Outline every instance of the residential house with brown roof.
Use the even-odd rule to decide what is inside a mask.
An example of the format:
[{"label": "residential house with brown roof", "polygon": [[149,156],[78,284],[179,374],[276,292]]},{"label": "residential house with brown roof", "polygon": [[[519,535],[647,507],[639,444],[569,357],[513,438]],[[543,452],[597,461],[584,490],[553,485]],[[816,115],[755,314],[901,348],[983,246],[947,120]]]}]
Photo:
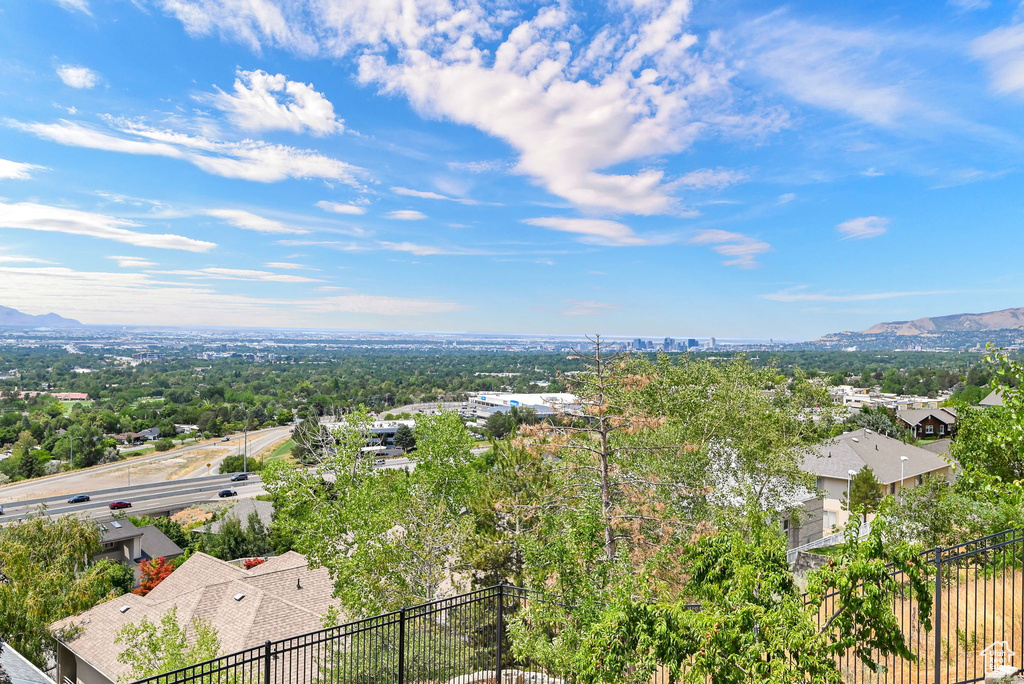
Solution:
[{"label": "residential house with brown roof", "polygon": [[849,518],[849,512],[843,509],[852,476],[870,466],[885,493],[898,495],[901,490],[921,484],[925,476],[938,476],[953,479],[953,471],[951,462],[925,449],[880,434],[869,429],[859,429],[839,436],[806,453],[801,468],[817,477],[817,489],[823,492],[822,496],[808,498],[804,503],[805,519],[799,527],[793,526],[787,530],[792,548],[820,539],[835,530],[842,530]]},{"label": "residential house with brown roof", "polygon": [[83,613],[54,623],[51,628],[56,634],[70,627],[71,638],[58,639],[58,681],[76,684],[113,684],[130,674],[130,667],[117,661],[125,646],[114,642],[119,631],[125,624],[135,624],[145,618],[155,623],[176,606],[179,624],[186,626],[198,617],[206,621],[217,631],[222,653],[230,653],[321,628],[323,617],[330,607],[338,605],[332,596],[333,584],[326,569],[310,569],[304,555],[289,551],[249,571],[202,553],[194,554],[146,596],[128,594],[98,605]]},{"label": "residential house with brown roof", "polygon": [[895,415],[901,426],[911,431],[915,439],[938,438],[950,437],[956,432],[957,418],[954,408],[940,408],[938,409],[914,409],[898,410]]}]

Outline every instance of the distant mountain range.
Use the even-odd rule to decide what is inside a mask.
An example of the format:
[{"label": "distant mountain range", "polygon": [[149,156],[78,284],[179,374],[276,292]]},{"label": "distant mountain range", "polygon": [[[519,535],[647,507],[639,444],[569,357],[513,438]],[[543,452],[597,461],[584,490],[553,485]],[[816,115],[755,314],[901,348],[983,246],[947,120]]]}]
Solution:
[{"label": "distant mountain range", "polygon": [[0,306],[0,327],[39,327],[58,328],[77,327],[82,325],[79,321],[63,317],[54,313],[50,313],[43,315],[34,315],[26,314],[9,307]]},{"label": "distant mountain range", "polygon": [[990,343],[1000,346],[1024,346],[1024,307],[984,313],[968,313],[920,318],[915,320],[883,322],[859,332],[848,331],[829,334],[806,344],[807,348],[855,348],[860,350],[925,349],[975,349]]},{"label": "distant mountain range", "polygon": [[948,332],[975,332],[1016,329],[1014,330],[1024,330],[1024,307],[1019,307],[984,313],[969,313],[932,317],[925,317],[910,321],[896,321],[879,323],[863,331],[862,334],[881,334],[892,333],[903,336],[910,335],[925,335]]}]

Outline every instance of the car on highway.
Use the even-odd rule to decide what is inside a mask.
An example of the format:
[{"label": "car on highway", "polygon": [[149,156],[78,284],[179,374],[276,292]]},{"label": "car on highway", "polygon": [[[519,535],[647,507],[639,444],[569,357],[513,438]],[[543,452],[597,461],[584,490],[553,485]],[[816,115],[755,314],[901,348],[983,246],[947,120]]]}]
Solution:
[{"label": "car on highway", "polygon": [[90,496],[84,494],[80,494],[72,497],[66,503],[72,504],[88,502],[91,500]]},{"label": "car on highway", "polygon": [[382,458],[379,458],[375,460],[375,465],[380,466],[384,465],[386,464],[386,460]]},{"label": "car on highway", "polygon": [[222,498],[227,497],[232,497],[237,496],[237,491],[230,489],[225,489],[218,492],[218,496]]},{"label": "car on highway", "polygon": [[235,473],[230,479],[230,481],[235,482],[240,481],[244,481],[248,480],[248,473]]},{"label": "car on highway", "polygon": [[4,513],[3,507],[4,506],[0,505],[0,515],[3,515]]},{"label": "car on highway", "polygon": [[125,501],[112,501],[108,506],[109,509],[114,510],[128,508],[132,507],[132,503]]},{"label": "car on highway", "polygon": [[230,441],[230,437],[229,436],[225,436],[219,441],[223,442],[227,442]]}]

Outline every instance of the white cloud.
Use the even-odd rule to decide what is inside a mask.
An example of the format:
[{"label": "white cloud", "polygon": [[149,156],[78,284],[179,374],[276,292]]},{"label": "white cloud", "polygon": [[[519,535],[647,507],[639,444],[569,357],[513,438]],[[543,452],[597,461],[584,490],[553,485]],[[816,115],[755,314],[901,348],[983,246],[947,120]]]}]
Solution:
[{"label": "white cloud", "polygon": [[26,123],[8,120],[8,125],[60,144],[133,154],[164,156],[184,160],[211,174],[260,182],[274,182],[290,178],[317,178],[337,181],[359,187],[357,178],[365,174],[362,169],[311,150],[247,139],[236,142],[228,142],[151,127],[137,121],[111,119],[113,131],[107,132],[88,127],[80,123],[64,120],[54,124]]},{"label": "white cloud", "polygon": [[618,305],[593,301],[565,300],[565,302],[568,306],[559,313],[564,316],[576,317],[577,316],[592,316],[602,314],[622,308]]},{"label": "white cloud", "polygon": [[124,268],[146,268],[156,266],[157,263],[144,258],[131,256],[108,256],[107,258],[116,261],[119,267]]},{"label": "white cloud", "polygon": [[994,91],[1000,94],[1024,94],[1024,23],[1018,23],[996,29],[974,40],[971,45],[972,55],[987,62]]},{"label": "white cloud", "polygon": [[467,248],[457,248],[429,245],[425,245],[409,242],[395,242],[381,241],[376,244],[381,248],[396,251],[409,253],[421,256],[444,255],[474,255],[491,254],[494,252],[487,252],[479,250]]},{"label": "white cloud", "polygon": [[868,177],[876,177],[883,176],[886,174],[882,171],[878,171],[875,167],[871,167],[861,172],[861,175]]},{"label": "white cloud", "polygon": [[307,230],[287,226],[281,222],[263,217],[244,210],[226,209],[215,209],[204,212],[208,215],[219,218],[236,227],[245,230],[249,230],[265,234],[309,234]]},{"label": "white cloud", "polygon": [[523,219],[526,224],[555,230],[583,235],[582,241],[594,244],[614,246],[639,246],[655,244],[662,244],[666,241],[638,236],[629,226],[616,221],[600,219],[552,217]]},{"label": "white cloud", "polygon": [[885,126],[894,125],[903,117],[919,107],[901,82],[899,65],[885,59],[885,48],[899,42],[896,38],[867,30],[846,30],[817,25],[787,18],[784,12],[774,12],[747,25],[742,33],[744,39],[743,46],[749,53],[748,66],[777,83],[781,90],[794,99],[814,106],[838,111],[871,123]]},{"label": "white cloud", "polygon": [[747,175],[742,171],[719,168],[713,169],[697,169],[684,175],[676,182],[683,187],[698,189],[723,189],[747,179]]},{"label": "white cloud", "polygon": [[69,11],[79,11],[91,15],[91,14],[87,0],[54,0],[56,4]]},{"label": "white cloud", "polygon": [[99,82],[99,75],[94,71],[86,67],[70,65],[63,65],[57,68],[57,74],[64,84],[70,87],[78,89],[89,89],[95,87]]},{"label": "white cloud", "polygon": [[318,269],[301,264],[292,262],[269,262],[262,264],[267,268],[271,268],[287,270],[320,270]]},{"label": "white cloud", "polygon": [[486,161],[454,162],[448,162],[448,168],[454,171],[465,171],[471,173],[483,173],[509,170],[513,165],[506,161],[502,160],[490,160]]},{"label": "white cloud", "polygon": [[865,239],[880,236],[886,232],[889,222],[888,218],[876,216],[869,216],[855,218],[841,223],[836,226],[837,230],[843,237],[843,239]]},{"label": "white cloud", "polygon": [[[470,125],[508,143],[519,156],[514,170],[531,178],[552,193],[588,210],[654,214],[670,212],[675,202],[661,168],[637,166],[648,159],[685,150],[703,134],[758,134],[784,126],[784,115],[775,109],[750,112],[737,105],[730,82],[733,72],[720,50],[720,40],[712,37],[704,44],[688,29],[691,0],[648,0],[636,3],[611,3],[601,18],[605,28],[589,39],[574,23],[575,18],[562,3],[491,6],[483,1],[402,3],[359,0],[308,5],[254,0],[164,0],[164,5],[194,33],[227,35],[258,50],[265,44],[310,53],[321,50],[358,61],[360,82],[376,85],[385,93],[402,95],[424,116]],[[470,171],[490,168],[465,166]]]},{"label": "white cloud", "polygon": [[0,179],[29,179],[34,171],[45,169],[44,167],[31,164],[18,162],[0,158]]},{"label": "white cloud", "polygon": [[107,215],[26,202],[13,204],[0,202],[0,228],[9,228],[70,234],[110,240],[141,247],[165,249],[175,249],[193,252],[205,252],[215,247],[215,243],[197,240],[175,234],[151,234],[129,230],[141,226],[136,222]]},{"label": "white cloud", "polygon": [[991,5],[990,0],[947,0],[947,5],[948,5],[962,12],[972,11],[986,9]]},{"label": "white cloud", "polygon": [[806,291],[807,286],[799,286],[774,293],[759,295],[760,298],[780,302],[805,302],[809,301],[826,302],[847,302],[880,300],[907,297],[958,294],[958,292],[947,290],[925,291],[896,291],[873,293],[849,294],[838,294],[816,293]]},{"label": "white cloud", "polygon": [[317,201],[316,206],[326,211],[342,214],[353,215],[362,215],[366,213],[366,208],[359,206],[329,201]]},{"label": "white cloud", "polygon": [[160,271],[161,274],[181,275],[194,278],[207,279],[291,283],[302,283],[323,282],[322,280],[300,276],[274,273],[269,271],[215,267],[196,269]]},{"label": "white cloud", "polygon": [[48,264],[52,264],[55,262],[39,258],[22,255],[8,254],[0,253],[0,263],[25,263]]},{"label": "white cloud", "polygon": [[784,193],[778,197],[776,201],[776,205],[784,205],[790,203],[796,199],[796,193]]},{"label": "white cloud", "polygon": [[689,240],[690,244],[711,246],[714,251],[722,255],[730,258],[723,262],[724,265],[730,265],[745,269],[755,268],[758,264],[756,257],[761,254],[772,251],[770,244],[739,233],[716,229],[707,229],[699,232]]},{"label": "white cloud", "polygon": [[343,121],[337,117],[332,103],[309,84],[288,80],[284,74],[271,75],[261,70],[250,71],[238,70],[234,86],[234,95],[219,90],[209,97],[215,106],[226,113],[230,121],[242,129],[255,131],[276,130],[289,130],[297,133],[308,131],[316,135],[324,135],[343,132]]},{"label": "white cloud", "polygon": [[[280,299],[261,299],[244,295],[222,293],[205,284],[168,282],[149,273],[127,272],[78,271],[61,267],[0,267],[0,301],[17,309],[56,311],[91,324],[118,324],[165,325],[170,319],[184,325],[251,326],[255,320],[266,326],[289,327],[354,327],[361,321],[368,322],[378,316],[417,317],[458,311],[466,308],[459,303],[428,298],[406,298],[367,294],[356,294],[318,298]],[[366,314],[372,318],[355,319],[334,314]]]},{"label": "white cloud", "polygon": [[421,212],[414,210],[397,210],[386,213],[386,217],[391,219],[411,221],[424,219],[428,217]]},{"label": "white cloud", "polygon": [[481,203],[475,200],[453,197],[430,191],[422,191],[401,187],[392,187],[391,190],[396,194],[404,196],[408,196],[426,199],[442,200],[451,201],[467,205],[476,205]]}]

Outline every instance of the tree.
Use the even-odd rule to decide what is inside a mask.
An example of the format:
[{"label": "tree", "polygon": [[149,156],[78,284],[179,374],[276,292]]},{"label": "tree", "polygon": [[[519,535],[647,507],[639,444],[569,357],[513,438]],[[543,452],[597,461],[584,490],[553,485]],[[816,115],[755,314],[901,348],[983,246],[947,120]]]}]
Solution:
[{"label": "tree", "polygon": [[267,490],[274,496],[276,510],[275,529],[293,540],[296,549],[306,555],[312,565],[329,569],[339,597],[349,615],[369,615],[437,597],[442,586],[459,587],[458,571],[467,567],[463,558],[473,525],[467,508],[474,489],[471,449],[474,441],[454,411],[416,418],[416,467],[410,474],[400,470],[376,470],[361,451],[372,437],[369,416],[362,410],[346,416],[339,429],[330,436],[331,444],[316,448],[317,462],[313,468],[297,470],[272,463],[262,476]]},{"label": "tree", "polygon": [[407,424],[401,424],[396,430],[394,437],[394,445],[404,451],[409,451],[415,448],[416,444],[416,438],[412,429]]},{"label": "tree", "polygon": [[489,416],[485,422],[485,428],[490,436],[496,440],[504,439],[515,429],[516,425],[515,421],[508,412],[496,411]]},{"label": "tree", "polygon": [[47,660],[53,654],[53,642],[49,629],[50,623],[85,610],[102,601],[123,593],[123,572],[118,564],[108,561],[92,564],[88,560],[101,550],[99,528],[92,522],[71,515],[53,519],[39,516],[12,523],[0,531],[0,641],[7,642],[40,668],[45,668]]},{"label": "tree", "polygon": [[139,595],[145,596],[164,580],[168,576],[173,572],[174,566],[163,557],[159,557],[155,559],[145,559],[139,563],[140,571],[140,586],[133,592]]},{"label": "tree", "polygon": [[950,446],[950,455],[966,468],[996,476],[1005,481],[1024,480],[1024,364],[990,348],[986,361],[997,369],[991,380],[990,389],[999,392],[1002,399],[1002,406],[981,408],[964,406],[958,413],[958,436]]},{"label": "tree", "polygon": [[851,479],[850,490],[848,497],[849,501],[848,507],[850,510],[857,509],[863,510],[866,514],[875,512],[883,497],[882,486],[870,467],[865,467],[854,475]]},{"label": "tree", "polygon": [[[607,603],[588,605],[592,618],[580,631],[565,627],[572,609],[557,603],[531,602],[512,624],[516,656],[539,659],[540,663],[582,682],[650,682],[658,667],[667,667],[673,680],[712,681],[718,684],[794,684],[812,681],[821,684],[838,684],[845,680],[837,660],[842,656],[859,659],[870,671],[877,671],[878,661],[889,655],[916,660],[893,610],[894,598],[905,596],[917,606],[919,620],[930,630],[931,593],[926,570],[919,561],[916,549],[905,544],[882,544],[884,523],[862,544],[851,531],[836,561],[809,577],[806,597],[799,588],[787,564],[784,539],[760,511],[752,510],[743,528],[719,531],[699,537],[682,556],[688,579],[682,595],[665,595],[654,578],[625,576]],[[826,604],[831,614],[821,627],[818,617]],[[904,578],[896,579],[893,566]]]},{"label": "tree", "polygon": [[126,623],[116,634],[115,643],[124,645],[124,650],[117,656],[118,662],[130,666],[125,680],[135,681],[199,663],[217,657],[220,651],[220,642],[216,630],[205,620],[196,617],[188,627],[181,627],[177,617],[177,606],[173,606],[156,624],[144,617],[137,623]]}]

